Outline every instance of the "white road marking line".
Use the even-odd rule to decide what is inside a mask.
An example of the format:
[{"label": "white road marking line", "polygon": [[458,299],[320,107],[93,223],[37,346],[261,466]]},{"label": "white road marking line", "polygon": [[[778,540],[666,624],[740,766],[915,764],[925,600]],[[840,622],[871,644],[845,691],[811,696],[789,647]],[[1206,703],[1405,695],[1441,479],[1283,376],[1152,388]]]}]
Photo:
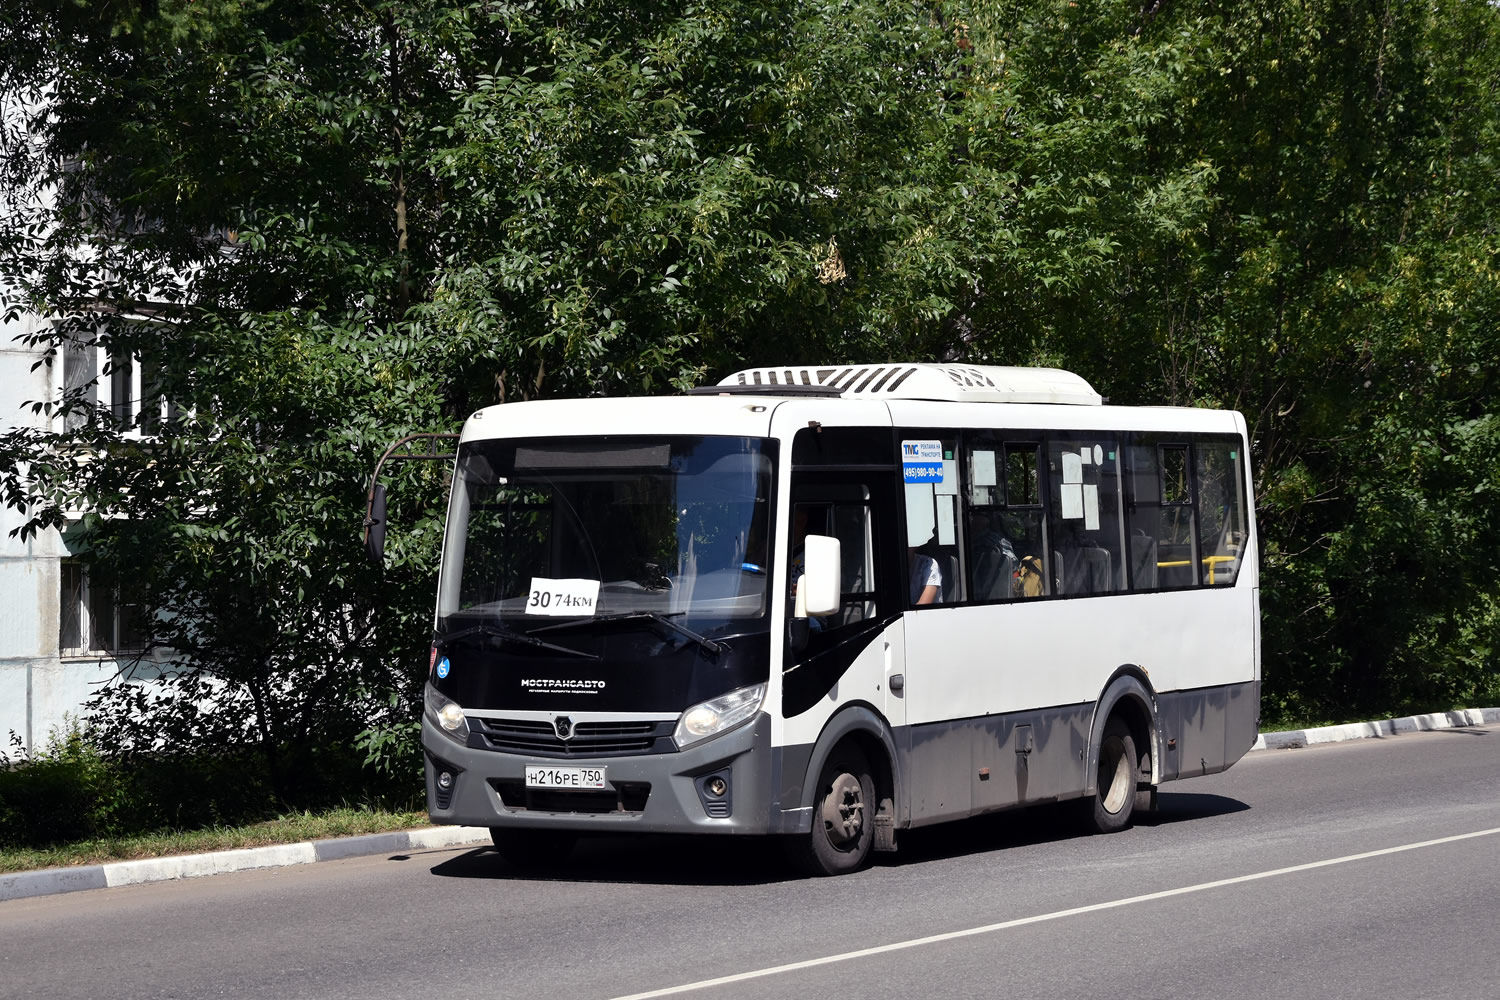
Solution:
[{"label": "white road marking line", "polygon": [[1000,931],[1008,929],[1275,877],[1477,838],[1500,834],[1498,827],[1479,831],[1313,862],[1090,905],[899,942],[640,993],[617,997],[612,1000],[646,1000],[691,992],[871,956]]}]

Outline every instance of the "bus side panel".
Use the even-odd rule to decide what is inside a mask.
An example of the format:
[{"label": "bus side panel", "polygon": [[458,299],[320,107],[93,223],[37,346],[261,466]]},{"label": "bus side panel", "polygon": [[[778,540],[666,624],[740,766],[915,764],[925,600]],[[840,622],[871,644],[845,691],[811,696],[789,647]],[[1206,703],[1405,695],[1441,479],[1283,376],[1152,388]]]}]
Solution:
[{"label": "bus side panel", "polygon": [[1083,786],[1081,759],[1087,743],[1093,705],[1085,704],[1036,711],[979,717],[912,727],[910,767],[913,827],[990,811],[1078,796]]},{"label": "bus side panel", "polygon": [[1087,745],[1092,706],[1085,704],[1037,712],[987,717],[976,734],[972,779],[974,812],[980,812],[1054,800],[1076,795],[1082,786],[1081,761]]},{"label": "bus side panel", "polygon": [[[1223,770],[1249,747],[1245,734],[1255,725],[1253,588],[1240,587],[924,609],[905,614],[907,720],[912,726],[911,796],[913,825],[1024,803],[1077,796],[1086,784],[1078,750],[1086,750],[1093,704],[1116,669],[1125,663],[1143,667],[1158,696],[1163,742],[1178,740],[1161,761],[1161,780]],[[1032,725],[1033,750],[1020,773],[1014,760],[999,761],[1017,750],[1015,727]]]},{"label": "bus side panel", "polygon": [[1258,712],[1258,690],[1254,680],[1243,683],[1159,694],[1158,698],[1162,727],[1168,743],[1162,769],[1162,781],[1222,772],[1248,751],[1256,736]]},{"label": "bus side panel", "polygon": [[1128,663],[1144,668],[1156,692],[1203,689],[1253,681],[1255,676],[1251,589],[1237,587],[1151,594],[1121,595],[924,609],[905,613],[907,722],[915,726],[949,719],[1021,712],[1094,702],[1115,670]]},{"label": "bus side panel", "polygon": [[1226,724],[1227,694],[1224,688],[1209,688],[1175,693],[1181,708],[1181,730],[1177,739],[1178,777],[1182,778],[1217,772],[1223,769]]},{"label": "bus side panel", "polygon": [[984,719],[962,719],[911,727],[910,767],[911,819],[913,826],[970,816],[972,806],[972,749],[982,728]]},{"label": "bus side panel", "polygon": [[1157,694],[1158,723],[1160,730],[1158,744],[1162,749],[1161,759],[1157,765],[1159,783],[1174,780],[1178,777],[1178,768],[1181,755],[1178,751],[1176,742],[1182,729],[1182,699],[1176,694]]},{"label": "bus side panel", "polygon": [[1247,684],[1231,686],[1228,690],[1228,700],[1226,723],[1225,767],[1232,765],[1248,752],[1259,736],[1259,682],[1252,682]]},{"label": "bus side panel", "polygon": [[[781,744],[775,751],[779,764],[774,792],[780,813],[796,813],[807,794],[805,781],[813,749],[829,720],[838,711],[852,704],[864,705],[885,721],[893,733],[898,747],[905,745],[900,723],[905,710],[904,693],[890,691],[889,676],[902,672],[903,622],[899,618],[885,628],[870,634],[859,649],[844,651],[852,660],[815,705],[805,711],[781,720]],[[772,829],[788,832],[799,831],[805,824],[803,816],[772,817]],[[903,761],[890,761],[896,774],[903,774]],[[897,789],[898,808],[903,795]]]}]

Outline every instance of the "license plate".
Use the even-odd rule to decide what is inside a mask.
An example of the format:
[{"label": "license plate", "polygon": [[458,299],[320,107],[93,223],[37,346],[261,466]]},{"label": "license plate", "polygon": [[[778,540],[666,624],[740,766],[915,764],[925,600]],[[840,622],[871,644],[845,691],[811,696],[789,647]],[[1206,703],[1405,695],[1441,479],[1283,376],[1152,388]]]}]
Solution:
[{"label": "license plate", "polygon": [[605,767],[573,767],[527,766],[525,775],[526,787],[556,789],[585,789],[602,790],[607,788]]}]

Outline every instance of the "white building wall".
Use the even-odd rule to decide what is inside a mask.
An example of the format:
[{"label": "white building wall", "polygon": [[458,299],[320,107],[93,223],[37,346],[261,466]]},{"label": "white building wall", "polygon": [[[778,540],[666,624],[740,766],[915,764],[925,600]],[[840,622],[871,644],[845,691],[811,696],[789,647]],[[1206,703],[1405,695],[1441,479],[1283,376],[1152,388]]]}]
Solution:
[{"label": "white building wall", "polygon": [[[51,731],[64,726],[69,715],[78,716],[97,685],[114,674],[115,662],[97,657],[60,657],[61,560],[67,553],[59,533],[48,529],[23,541],[10,533],[25,521],[23,512],[0,506],[0,751],[11,752],[11,731],[18,735],[26,748],[43,748]],[[31,403],[54,398],[60,376],[47,364],[32,368],[44,353],[27,347],[22,339],[35,331],[40,320],[27,316],[10,323],[0,322],[0,432],[17,427],[48,428],[49,418],[33,411]]]},{"label": "white building wall", "polygon": [[[59,556],[62,543],[55,532],[46,532],[23,541],[10,534],[24,519],[22,512],[6,507],[0,510],[0,742],[0,749],[9,750],[9,732],[16,732],[28,747],[35,745],[31,692],[34,671],[59,664],[58,649]],[[24,406],[28,402],[51,397],[51,370],[45,366],[31,370],[40,356],[15,338],[34,332],[36,319],[24,317],[14,322],[0,324],[0,429],[28,426],[44,429],[48,419]]]},{"label": "white building wall", "polygon": [[[25,522],[26,514],[0,504],[0,751],[10,754],[13,731],[27,748],[42,749],[52,731],[66,724],[68,716],[78,717],[98,685],[115,674],[115,660],[94,655],[62,657],[59,650],[62,595],[62,560],[68,553],[59,532],[46,530],[23,541],[10,532]],[[49,366],[41,363],[46,351],[28,346],[24,339],[38,331],[46,321],[29,314],[8,321],[0,314],[0,434],[20,426],[46,430],[52,426],[51,417],[33,410],[32,403],[58,399],[63,379],[61,355]],[[56,196],[51,189],[36,191],[0,187],[0,214],[12,216],[50,207]],[[28,96],[0,93],[0,117],[8,131],[25,133],[25,117],[34,109]],[[109,378],[100,377],[99,401],[108,403]],[[103,375],[103,351],[95,371]],[[0,298],[9,290],[0,285]]]}]

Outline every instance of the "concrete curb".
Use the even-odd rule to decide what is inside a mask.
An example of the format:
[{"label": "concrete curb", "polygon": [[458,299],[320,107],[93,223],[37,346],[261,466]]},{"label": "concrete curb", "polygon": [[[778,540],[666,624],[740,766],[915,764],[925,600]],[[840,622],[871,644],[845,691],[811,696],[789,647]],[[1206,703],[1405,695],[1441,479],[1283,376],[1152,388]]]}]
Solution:
[{"label": "concrete curb", "polygon": [[1483,708],[1405,717],[1380,721],[1358,723],[1273,733],[1263,733],[1251,747],[1251,752],[1269,749],[1288,749],[1320,744],[1375,737],[1385,737],[1403,733],[1458,728],[1500,722],[1500,708]]},{"label": "concrete curb", "polygon": [[[353,857],[490,844],[488,829],[480,827],[436,826],[419,829],[281,845],[0,875],[0,901],[262,868],[328,861]],[[1250,751],[1293,748],[1364,738],[1500,723],[1500,708],[1484,708],[1311,729],[1261,734]]]},{"label": "concrete curb", "polygon": [[486,844],[491,843],[487,828],[455,826],[438,826],[419,829],[298,843],[44,870],[0,875],[0,901],[77,891],[341,859],[352,857]]}]

